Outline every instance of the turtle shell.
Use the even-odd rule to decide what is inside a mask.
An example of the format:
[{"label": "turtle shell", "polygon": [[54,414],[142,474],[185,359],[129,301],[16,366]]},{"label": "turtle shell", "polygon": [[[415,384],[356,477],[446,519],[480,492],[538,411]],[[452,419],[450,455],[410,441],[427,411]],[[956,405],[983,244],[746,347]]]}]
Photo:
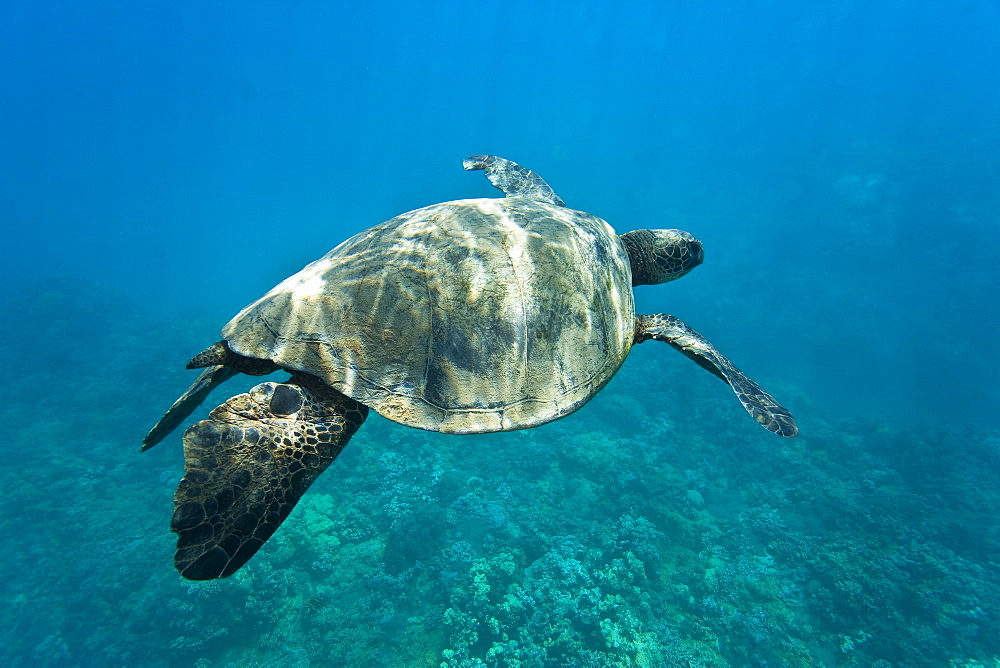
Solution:
[{"label": "turtle shell", "polygon": [[234,351],[249,357],[270,359],[283,368],[310,373],[391,420],[414,427],[450,433],[479,433],[520,429],[549,422],[579,408],[610,380],[623,362],[633,342],[635,321],[630,262],[625,248],[609,224],[596,216],[547,203],[518,198],[461,200],[434,205],[403,214],[352,237],[245,308],[221,332]]}]

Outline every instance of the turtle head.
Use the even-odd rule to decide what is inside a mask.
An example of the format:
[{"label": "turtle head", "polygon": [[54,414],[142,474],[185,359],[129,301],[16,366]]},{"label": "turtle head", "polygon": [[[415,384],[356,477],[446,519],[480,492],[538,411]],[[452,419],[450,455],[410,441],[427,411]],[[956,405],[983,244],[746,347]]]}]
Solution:
[{"label": "turtle head", "polygon": [[654,285],[678,279],[703,262],[704,255],[702,243],[690,233],[675,229],[639,229],[619,236],[629,255],[632,271],[632,285]]}]

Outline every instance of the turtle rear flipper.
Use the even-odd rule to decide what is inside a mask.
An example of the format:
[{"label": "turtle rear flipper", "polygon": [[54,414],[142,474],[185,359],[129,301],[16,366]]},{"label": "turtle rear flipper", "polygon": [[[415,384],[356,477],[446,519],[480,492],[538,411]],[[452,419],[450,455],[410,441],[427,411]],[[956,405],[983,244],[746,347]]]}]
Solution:
[{"label": "turtle rear flipper", "polygon": [[204,370],[184,393],[167,411],[154,426],[142,441],[141,451],[146,451],[161,441],[186,419],[204,400],[213,389],[240,372],[229,367],[222,365],[212,365]]},{"label": "turtle rear flipper", "polygon": [[367,417],[367,408],[310,376],[298,374],[285,383],[265,382],[215,408],[208,419],[191,426],[184,434],[185,474],[174,496],[174,513],[170,527],[178,536],[175,566],[183,576],[194,581],[228,577],[249,560],[287,517],[309,486],[332,462]]},{"label": "turtle rear flipper", "polygon": [[224,340],[214,344],[191,359],[187,364],[187,369],[205,368],[188,389],[173,404],[154,426],[143,440],[140,451],[146,451],[164,439],[192,413],[216,387],[239,373],[251,375],[265,375],[279,369],[272,361],[249,358],[233,353]]},{"label": "turtle rear flipper", "polygon": [[636,344],[653,338],[668,343],[701,366],[728,383],[751,416],[766,429],[783,437],[795,437],[799,432],[791,413],[738,369],[707,340],[676,317],[665,314],[637,315]]}]

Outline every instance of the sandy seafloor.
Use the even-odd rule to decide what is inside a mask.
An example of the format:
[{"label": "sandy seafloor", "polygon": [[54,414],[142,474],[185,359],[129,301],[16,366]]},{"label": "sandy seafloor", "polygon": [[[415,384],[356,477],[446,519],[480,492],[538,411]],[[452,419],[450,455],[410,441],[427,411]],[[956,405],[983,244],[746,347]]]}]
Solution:
[{"label": "sandy seafloor", "polygon": [[[0,214],[4,227],[0,352],[6,385],[0,405],[0,666],[1000,666],[1000,439],[996,390],[1000,220],[1000,58],[994,45],[1000,10],[994,3],[662,3],[426,4],[335,8],[324,3],[46,4],[14,1],[0,5]],[[705,241],[706,263],[679,282],[636,290],[639,311],[675,313],[701,332],[795,413],[802,434],[783,440],[755,426],[723,383],[662,344],[645,342],[597,398],[568,418],[532,430],[480,436],[450,436],[404,428],[374,414],[265,547],[231,579],[205,583],[186,582],[172,569],[171,497],[184,468],[179,433],[140,455],[141,436],[195,375],[183,367],[244,304],[351,234],[406,210],[443,200],[500,195],[460,164],[469,153],[500,153],[539,171],[570,206],[603,216],[619,230],[681,226]],[[230,380],[192,418],[259,381]]]}]

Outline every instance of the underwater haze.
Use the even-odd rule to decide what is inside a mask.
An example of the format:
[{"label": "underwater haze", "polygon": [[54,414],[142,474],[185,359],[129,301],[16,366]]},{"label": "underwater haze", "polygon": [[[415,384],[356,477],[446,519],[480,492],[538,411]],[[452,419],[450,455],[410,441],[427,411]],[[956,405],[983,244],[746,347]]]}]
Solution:
[{"label": "underwater haze", "polygon": [[[45,2],[0,2],[0,317],[7,392],[0,406],[1,666],[1000,666],[1000,352],[1000,5],[992,0],[628,2]],[[725,384],[655,340],[636,348],[609,386],[575,414],[532,430],[456,437],[402,427],[374,413],[260,552],[232,578],[187,582],[173,569],[172,496],[184,469],[180,430],[140,455],[143,435],[198,374],[183,368],[242,307],[349,236],[400,213],[441,201],[503,195],[461,161],[473,153],[504,156],[540,173],[569,207],[600,215],[619,231],[681,227],[705,243],[705,263],[677,282],[635,289],[637,312],[677,314],[794,413],[801,435],[783,440],[754,425]],[[261,380],[241,375],[213,394],[187,423]]]}]

